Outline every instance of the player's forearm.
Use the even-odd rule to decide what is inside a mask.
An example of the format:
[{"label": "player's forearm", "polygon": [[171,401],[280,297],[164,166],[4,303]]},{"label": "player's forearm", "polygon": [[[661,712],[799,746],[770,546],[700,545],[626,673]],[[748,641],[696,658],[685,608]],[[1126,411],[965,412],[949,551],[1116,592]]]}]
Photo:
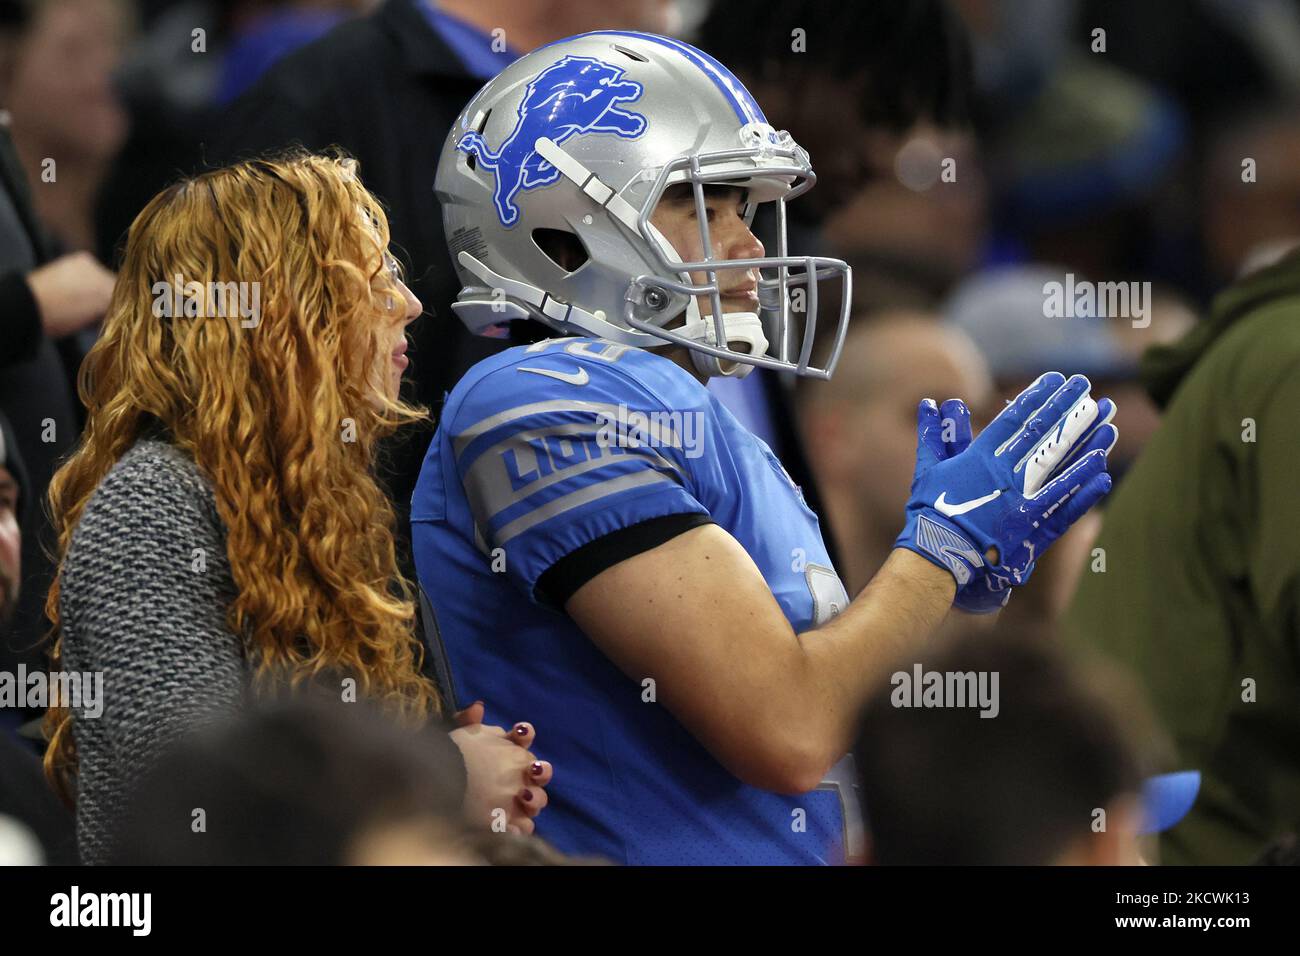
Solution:
[{"label": "player's forearm", "polygon": [[954,598],[955,583],[951,574],[908,550],[895,550],[878,573],[843,613],[822,627],[798,636],[803,650],[803,677],[813,693],[804,700],[812,726],[807,728],[824,746],[823,760],[827,769],[851,747],[858,713],[868,694],[886,677],[889,669],[925,642],[944,621]]},{"label": "player's forearm", "polygon": [[[782,792],[801,792],[815,787],[829,767],[847,752],[856,715],[869,690],[896,658],[931,632],[953,603],[953,577],[912,552],[896,552],[864,592],[836,618],[811,634],[796,635],[762,576],[737,540],[713,524],[682,533],[663,545],[607,568],[573,594],[566,604],[566,611],[603,653],[639,685],[647,676],[655,680],[658,699],[734,775],[751,785]],[[672,601],[643,586],[647,580],[671,584]]]}]

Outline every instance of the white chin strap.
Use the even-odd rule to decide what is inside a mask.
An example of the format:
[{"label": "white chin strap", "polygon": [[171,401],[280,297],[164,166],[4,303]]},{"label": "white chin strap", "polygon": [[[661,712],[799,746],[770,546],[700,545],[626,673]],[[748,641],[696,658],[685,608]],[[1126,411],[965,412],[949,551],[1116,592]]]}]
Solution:
[{"label": "white chin strap", "polygon": [[[727,341],[719,343],[712,317],[699,314],[699,305],[693,297],[686,308],[686,322],[677,332],[694,342],[701,342],[705,345],[718,346],[753,355],[767,355],[767,337],[763,333],[763,324],[756,312],[723,312],[723,328],[727,334]],[[692,348],[690,358],[701,375],[712,377],[743,378],[754,370],[754,365],[744,362],[734,362]]]},{"label": "white chin strap", "polygon": [[[701,316],[697,301],[693,297],[687,306],[685,324],[676,331],[688,339],[711,346],[720,346],[751,355],[765,355],[769,347],[759,315],[751,312],[735,313],[724,313],[723,321],[727,342],[718,344],[713,318]],[[755,366],[739,361],[732,361],[691,348],[692,363],[700,373],[709,377],[728,377],[743,378],[752,372]]]}]

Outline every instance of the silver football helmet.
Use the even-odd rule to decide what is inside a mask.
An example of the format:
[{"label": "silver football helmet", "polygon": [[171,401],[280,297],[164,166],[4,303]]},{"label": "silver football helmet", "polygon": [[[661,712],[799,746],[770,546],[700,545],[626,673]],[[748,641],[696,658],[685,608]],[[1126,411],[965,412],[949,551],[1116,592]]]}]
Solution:
[{"label": "silver football helmet", "polygon": [[[454,124],[440,158],[434,187],[443,207],[445,231],[463,289],[452,308],[474,334],[503,335],[508,321],[533,317],[564,334],[590,335],[646,349],[676,343],[690,348],[695,368],[706,375],[742,376],[755,366],[829,379],[839,356],[850,311],[851,273],[845,261],[787,254],[785,204],[816,182],[807,154],[786,132],[773,130],[749,92],[725,67],[698,49],[676,40],[643,33],[599,31],[557,41],[518,59],[481,89]],[[745,222],[752,223],[758,203],[775,202],[776,255],[723,261],[712,256],[703,186],[720,182],[746,189]],[[692,183],[704,260],[686,262],[649,220],[665,190],[676,183]],[[730,269],[758,272],[759,313],[723,313],[718,274]],[[821,368],[812,364],[821,282],[839,282],[838,318],[828,361]],[[547,243],[558,231],[577,253],[562,262]],[[708,297],[712,309],[703,314],[696,296]],[[708,277],[702,285],[693,282],[692,272]]]}]

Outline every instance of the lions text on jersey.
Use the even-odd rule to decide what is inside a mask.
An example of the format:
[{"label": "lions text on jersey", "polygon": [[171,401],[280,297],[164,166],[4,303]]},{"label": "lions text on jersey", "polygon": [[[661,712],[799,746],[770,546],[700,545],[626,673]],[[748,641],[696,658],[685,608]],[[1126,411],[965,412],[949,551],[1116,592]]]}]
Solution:
[{"label": "lions text on jersey", "polygon": [[822,787],[801,796],[778,795],[743,784],[714,759],[654,697],[650,675],[625,675],[564,614],[535,592],[540,577],[560,559],[605,535],[668,515],[703,515],[732,534],[752,557],[796,633],[821,624],[847,605],[848,597],[826,554],[817,519],[768,447],[748,431],[689,373],[661,355],[595,338],[569,338],[509,349],[473,367],[449,396],[412,501],[413,540],[419,579],[433,606],[457,686],[458,708],[482,698],[491,724],[527,719],[538,728],[535,752],[555,765],[548,809],[538,818],[538,833],[566,853],[597,854],[627,864],[786,864],[839,862],[861,834],[855,799],[843,762]]}]

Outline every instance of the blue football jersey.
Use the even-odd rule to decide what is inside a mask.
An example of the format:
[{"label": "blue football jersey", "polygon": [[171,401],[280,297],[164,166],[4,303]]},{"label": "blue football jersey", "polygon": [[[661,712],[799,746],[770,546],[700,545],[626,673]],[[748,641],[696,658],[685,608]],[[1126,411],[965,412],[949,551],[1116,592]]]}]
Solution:
[{"label": "blue football jersey", "polygon": [[488,722],[507,726],[524,718],[537,726],[536,754],[554,764],[549,806],[538,819],[537,832],[564,852],[599,855],[625,864],[810,864],[839,862],[862,838],[848,762],[839,764],[821,788],[795,797],[766,792],[735,779],[655,698],[652,682],[623,674],[564,613],[536,593],[539,578],[561,558],[612,532],[663,516],[701,514],[733,535],[752,557],[796,633],[820,625],[846,606],[849,599],[828,558],[816,517],[767,445],[744,428],[704,386],[674,362],[650,352],[595,338],[567,338],[506,350],[472,368],[449,395],[412,500],[413,545],[419,580],[433,606],[455,682],[456,707],[484,700]]}]

